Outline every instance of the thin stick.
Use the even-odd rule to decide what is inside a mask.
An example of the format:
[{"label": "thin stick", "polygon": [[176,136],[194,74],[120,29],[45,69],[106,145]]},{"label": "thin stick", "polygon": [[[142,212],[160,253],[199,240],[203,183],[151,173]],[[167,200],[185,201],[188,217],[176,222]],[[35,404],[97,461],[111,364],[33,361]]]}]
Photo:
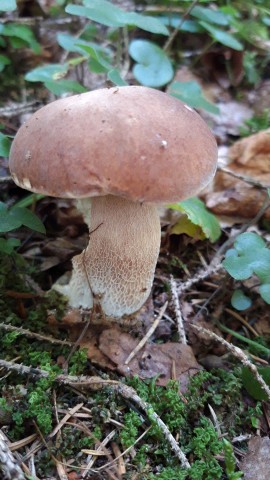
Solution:
[{"label": "thin stick", "polygon": [[218,170],[230,175],[247,183],[261,189],[266,189],[270,187],[270,184],[264,184],[259,181],[254,179],[251,177],[240,174],[229,169],[224,167],[218,166]]},{"label": "thin stick", "polygon": [[[58,383],[75,387],[82,387],[91,389],[102,388],[109,386],[113,390],[124,398],[132,401],[138,405],[145,413],[151,422],[157,424],[183,467],[190,468],[190,465],[185,455],[182,451],[175,439],[162,419],[157,415],[152,406],[139,397],[136,391],[132,388],[117,381],[111,380],[106,380],[99,377],[81,377],[66,375],[58,375],[54,380]],[[15,364],[11,362],[0,359],[0,366],[6,369],[15,371],[21,374],[25,374],[41,378],[47,378],[50,374],[43,370],[26,366],[21,364]]]},{"label": "thin stick", "polygon": [[169,302],[165,302],[165,303],[162,308],[161,308],[157,318],[155,320],[150,328],[146,334],[141,340],[131,353],[129,355],[125,361],[124,363],[125,365],[129,363],[134,357],[144,346],[156,329],[162,317],[165,312]]},{"label": "thin stick", "polygon": [[177,290],[177,286],[173,276],[171,274],[170,279],[170,284],[172,297],[172,301],[174,309],[176,319],[179,338],[179,342],[182,344],[187,344],[187,342],[184,325],[182,316],[181,311],[178,294]]},{"label": "thin stick", "polygon": [[235,312],[229,308],[225,308],[225,312],[229,313],[232,316],[240,322],[248,329],[249,329],[252,334],[256,337],[260,336],[259,335],[255,329],[242,317],[239,313]]},{"label": "thin stick", "polygon": [[270,401],[270,389],[262,377],[259,373],[256,366],[251,362],[246,354],[238,347],[228,342],[223,338],[211,331],[202,327],[198,326],[194,324],[190,324],[193,328],[207,335],[217,341],[223,345],[237,358],[241,361],[244,366],[248,367],[264,391],[267,395]]},{"label": "thin stick", "polygon": [[24,329],[20,327],[16,327],[8,324],[0,323],[0,329],[2,329],[8,331],[14,331],[22,335],[23,335],[27,336],[31,338],[35,338],[41,341],[44,341],[49,342],[53,344],[57,344],[69,346],[73,346],[75,344],[74,343],[64,340],[60,340],[53,337],[39,334],[29,331],[31,330]]},{"label": "thin stick", "polygon": [[164,51],[166,52],[170,47],[180,30],[183,24],[186,20],[191,11],[195,6],[198,2],[198,0],[193,0],[192,4],[190,6],[185,12],[179,25],[174,29],[172,33],[169,37],[163,48]]}]

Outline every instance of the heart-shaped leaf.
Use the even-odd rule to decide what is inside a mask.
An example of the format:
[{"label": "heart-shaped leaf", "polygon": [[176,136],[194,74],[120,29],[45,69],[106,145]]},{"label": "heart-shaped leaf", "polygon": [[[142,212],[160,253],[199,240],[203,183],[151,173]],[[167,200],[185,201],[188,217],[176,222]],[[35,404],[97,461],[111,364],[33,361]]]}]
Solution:
[{"label": "heart-shaped leaf", "polygon": [[238,289],[234,291],[234,292],[231,299],[231,303],[234,308],[240,311],[244,310],[250,307],[252,303],[251,299],[244,294],[244,292],[240,289]]},{"label": "heart-shaped leaf", "polygon": [[133,73],[137,81],[143,85],[150,87],[160,87],[170,82],[174,74],[173,68],[170,60],[164,51],[154,43],[146,40],[134,40],[130,43],[129,50],[129,54],[137,63],[133,68]]}]

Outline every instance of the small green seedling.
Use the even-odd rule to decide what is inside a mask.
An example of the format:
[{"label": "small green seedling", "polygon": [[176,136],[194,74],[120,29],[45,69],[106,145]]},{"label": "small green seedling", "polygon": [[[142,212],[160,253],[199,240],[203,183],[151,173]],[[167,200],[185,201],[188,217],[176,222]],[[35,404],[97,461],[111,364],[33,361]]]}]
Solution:
[{"label": "small green seedling", "polygon": [[243,477],[243,472],[239,471],[235,472],[236,467],[236,463],[232,445],[228,440],[224,438],[223,441],[223,447],[225,460],[226,472],[228,480],[238,480],[238,479]]}]

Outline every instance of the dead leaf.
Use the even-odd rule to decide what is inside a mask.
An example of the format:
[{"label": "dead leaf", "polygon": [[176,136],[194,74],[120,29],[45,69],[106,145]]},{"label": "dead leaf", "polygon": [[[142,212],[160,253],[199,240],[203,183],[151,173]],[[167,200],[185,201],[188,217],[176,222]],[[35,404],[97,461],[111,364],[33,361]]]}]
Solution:
[{"label": "dead leaf", "polygon": [[[214,191],[206,194],[205,199],[207,207],[216,214],[221,215],[235,216],[245,218],[253,218],[262,206],[265,200],[265,191],[255,187],[243,180],[234,177],[227,173],[221,171],[216,174],[213,186]],[[237,141],[228,151],[228,155],[231,161],[228,167],[231,171],[235,173],[259,182],[266,186],[270,185],[270,129],[268,129]],[[267,210],[264,217],[270,220],[270,211]]]},{"label": "dead leaf", "polygon": [[244,476],[245,480],[269,480],[270,476],[270,440],[267,436],[263,438],[258,436],[259,437],[252,437],[248,444],[248,451],[246,455],[240,464],[240,470],[244,471]]},{"label": "dead leaf", "polygon": [[106,329],[101,335],[99,342],[99,348],[116,366],[120,374],[130,376],[138,375],[142,379],[151,378],[158,376],[157,384],[165,386],[171,378],[173,369],[175,373],[175,377],[180,383],[180,388],[183,393],[186,390],[190,377],[197,373],[201,368],[194,356],[192,349],[187,345],[169,342],[162,344],[147,343],[126,366],[125,362],[129,355],[135,348],[140,341],[127,333],[122,332],[116,328]]}]

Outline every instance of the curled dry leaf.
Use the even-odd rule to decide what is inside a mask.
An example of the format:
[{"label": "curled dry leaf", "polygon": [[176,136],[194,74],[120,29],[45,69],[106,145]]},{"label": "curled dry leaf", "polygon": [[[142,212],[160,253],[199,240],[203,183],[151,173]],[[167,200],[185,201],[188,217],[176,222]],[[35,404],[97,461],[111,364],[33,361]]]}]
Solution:
[{"label": "curled dry leaf", "polygon": [[[205,199],[207,207],[215,213],[219,215],[226,215],[247,218],[253,218],[262,206],[265,199],[265,191],[255,187],[248,183],[232,176],[224,172],[218,172],[215,178],[213,192],[207,194]],[[228,168],[235,173],[259,182],[264,186],[270,186],[270,129],[269,129],[239,140],[229,150],[229,157],[231,161]],[[270,211],[265,212],[265,218],[270,219]]]},{"label": "curled dry leaf", "polygon": [[244,476],[245,480],[269,480],[270,472],[270,458],[269,454],[270,450],[270,440],[267,436],[263,438],[258,436],[259,437],[252,437],[249,442],[248,447],[248,451],[246,455],[242,461],[240,465],[240,469],[244,472]]}]

